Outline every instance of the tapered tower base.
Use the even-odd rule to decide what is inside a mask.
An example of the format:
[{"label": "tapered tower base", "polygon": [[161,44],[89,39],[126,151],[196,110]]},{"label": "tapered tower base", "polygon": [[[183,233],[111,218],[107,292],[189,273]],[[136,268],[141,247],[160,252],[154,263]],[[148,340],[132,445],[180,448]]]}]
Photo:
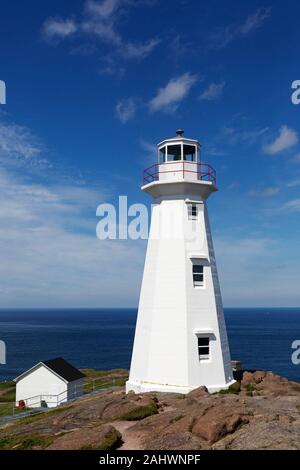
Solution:
[{"label": "tapered tower base", "polygon": [[[160,384],[154,383],[142,383],[127,381],[126,384],[126,393],[132,391],[135,393],[144,393],[156,391],[157,392],[163,392],[174,393],[187,394],[193,390],[201,386],[200,384],[196,387],[187,387],[181,386]],[[227,390],[231,385],[235,383],[235,380],[231,380],[231,381],[225,384],[211,386],[207,386],[209,393],[215,393],[221,390]]]}]

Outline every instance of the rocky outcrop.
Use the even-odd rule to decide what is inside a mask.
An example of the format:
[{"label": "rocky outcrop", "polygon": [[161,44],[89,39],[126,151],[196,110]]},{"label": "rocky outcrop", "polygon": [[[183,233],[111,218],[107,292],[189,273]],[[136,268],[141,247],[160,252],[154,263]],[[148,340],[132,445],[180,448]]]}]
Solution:
[{"label": "rocky outcrop", "polygon": [[18,448],[19,442],[23,442],[23,446],[33,442],[36,449],[120,449],[169,450],[231,449],[300,449],[300,384],[289,381],[270,372],[257,371],[241,373],[241,381],[226,391],[210,395],[205,387],[200,387],[186,395],[165,393],[125,394],[123,387],[83,398],[72,404],[38,415],[23,419],[0,430],[0,448]]},{"label": "rocky outcrop", "polygon": [[56,438],[54,443],[47,447],[48,450],[111,450],[119,446],[121,442],[121,433],[111,425],[104,424],[106,425],[96,426],[90,429],[79,429],[63,435]]}]

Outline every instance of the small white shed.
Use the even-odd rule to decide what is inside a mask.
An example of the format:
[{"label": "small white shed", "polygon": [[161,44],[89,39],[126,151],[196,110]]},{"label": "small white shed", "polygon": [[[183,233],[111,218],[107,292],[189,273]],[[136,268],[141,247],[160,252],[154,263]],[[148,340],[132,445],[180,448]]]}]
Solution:
[{"label": "small white shed", "polygon": [[83,386],[84,374],[62,358],[58,358],[42,361],[23,373],[14,380],[16,383],[16,406],[22,399],[26,407],[35,408],[44,406],[50,408],[55,407],[72,399],[82,396],[83,392]]}]

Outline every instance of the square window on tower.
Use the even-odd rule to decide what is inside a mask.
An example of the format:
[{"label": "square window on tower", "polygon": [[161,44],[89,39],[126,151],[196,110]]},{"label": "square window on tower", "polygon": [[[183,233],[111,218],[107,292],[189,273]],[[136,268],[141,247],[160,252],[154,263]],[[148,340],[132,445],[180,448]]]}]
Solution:
[{"label": "square window on tower", "polygon": [[198,218],[198,208],[197,204],[188,204],[188,219],[191,220],[197,220]]},{"label": "square window on tower", "polygon": [[195,288],[204,286],[204,266],[200,264],[193,264],[193,284]]},{"label": "square window on tower", "polygon": [[204,337],[200,336],[199,338],[198,336],[198,350],[199,358],[200,360],[205,359],[207,359],[206,360],[210,358],[210,342],[209,337]]}]

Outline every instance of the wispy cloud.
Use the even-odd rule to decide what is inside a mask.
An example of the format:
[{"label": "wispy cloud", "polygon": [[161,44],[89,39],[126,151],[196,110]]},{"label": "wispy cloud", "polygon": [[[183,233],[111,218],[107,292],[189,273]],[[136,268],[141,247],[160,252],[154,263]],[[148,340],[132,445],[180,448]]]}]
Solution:
[{"label": "wispy cloud", "polygon": [[146,58],[160,42],[160,38],[151,38],[143,42],[134,42],[126,40],[119,32],[118,25],[120,19],[129,8],[141,6],[150,6],[155,2],[149,1],[142,1],[138,2],[131,0],[104,0],[100,1],[92,0],[86,0],[83,11],[82,17],[77,20],[57,18],[48,18],[44,23],[42,27],[42,35],[48,41],[52,40],[56,43],[68,37],[72,37],[77,33],[78,37],[83,36],[87,36],[105,44],[108,48],[120,57],[127,60],[132,59],[136,59],[140,60]]},{"label": "wispy cloud", "polygon": [[245,20],[240,23],[235,23],[228,25],[224,27],[220,27],[216,29],[209,34],[207,38],[209,47],[215,49],[221,49],[225,47],[233,41],[240,38],[245,37],[261,27],[262,27],[265,22],[271,15],[271,8],[258,8],[257,10],[248,16]]},{"label": "wispy cloud", "polygon": [[273,155],[289,149],[296,145],[298,142],[298,135],[296,131],[292,129],[285,125],[284,125],[279,129],[279,133],[275,140],[269,144],[263,145],[263,150],[266,154]]},{"label": "wispy cloud", "polygon": [[222,96],[225,85],[225,81],[223,81],[219,83],[211,83],[203,92],[200,96],[199,99],[201,100],[205,100],[210,101],[215,100],[221,97]]},{"label": "wispy cloud", "polygon": [[178,107],[180,102],[187,96],[190,90],[197,80],[196,76],[190,73],[186,73],[178,77],[171,79],[165,86],[159,89],[156,95],[149,103],[150,111],[154,112],[158,111],[171,112],[175,111]]},{"label": "wispy cloud", "polygon": [[0,162],[6,167],[12,167],[43,168],[51,166],[50,162],[43,156],[42,152],[45,152],[45,148],[39,139],[25,126],[21,126],[14,123],[9,123],[0,121]]},{"label": "wispy cloud", "polygon": [[43,158],[44,146],[27,127],[1,123],[0,140],[1,145],[0,192],[0,248],[1,254],[0,277],[0,307],[87,306],[111,305],[111,300],[114,296],[112,279],[119,280],[122,286],[115,304],[131,306],[136,300],[143,259],[143,245],[137,242],[125,241],[98,241],[95,232],[97,221],[95,214],[98,204],[107,200],[111,195],[111,190],[103,185],[101,190],[92,184],[86,184],[69,178],[68,182],[57,170],[56,178],[49,178],[44,174],[40,178],[25,167],[13,167],[10,162],[18,159],[29,165],[32,161]]},{"label": "wispy cloud", "polygon": [[228,141],[231,144],[244,143],[251,144],[251,145],[256,143],[265,135],[269,128],[265,127],[266,128],[244,129],[238,128],[236,127],[226,126],[221,129],[220,139]]},{"label": "wispy cloud", "polygon": [[157,148],[156,144],[151,143],[143,139],[140,139],[140,145],[144,155],[143,156],[142,161],[143,165],[148,165],[155,163],[157,160]]},{"label": "wispy cloud", "polygon": [[249,192],[248,191],[248,195],[252,197],[261,197],[266,198],[271,197],[279,193],[280,191],[280,187],[271,186],[273,187],[268,187],[258,190],[253,190]]},{"label": "wispy cloud", "polygon": [[300,186],[300,178],[299,178],[288,182],[286,185],[288,188],[292,188],[295,187]]},{"label": "wispy cloud", "polygon": [[296,198],[285,203],[281,206],[280,210],[285,211],[292,212],[296,212],[296,213],[300,212],[300,199],[298,198]]},{"label": "wispy cloud", "polygon": [[157,38],[154,38],[149,40],[144,43],[133,43],[129,42],[123,46],[120,50],[122,54],[125,58],[132,59],[143,59],[149,55],[152,51],[161,41]]},{"label": "wispy cloud", "polygon": [[115,110],[117,118],[124,124],[135,117],[137,108],[137,104],[135,99],[133,98],[124,98],[117,103]]},{"label": "wispy cloud", "polygon": [[59,41],[64,39],[73,35],[78,31],[78,27],[73,19],[62,19],[58,17],[54,18],[48,18],[44,23],[42,27],[42,33],[44,38],[49,41]]}]

